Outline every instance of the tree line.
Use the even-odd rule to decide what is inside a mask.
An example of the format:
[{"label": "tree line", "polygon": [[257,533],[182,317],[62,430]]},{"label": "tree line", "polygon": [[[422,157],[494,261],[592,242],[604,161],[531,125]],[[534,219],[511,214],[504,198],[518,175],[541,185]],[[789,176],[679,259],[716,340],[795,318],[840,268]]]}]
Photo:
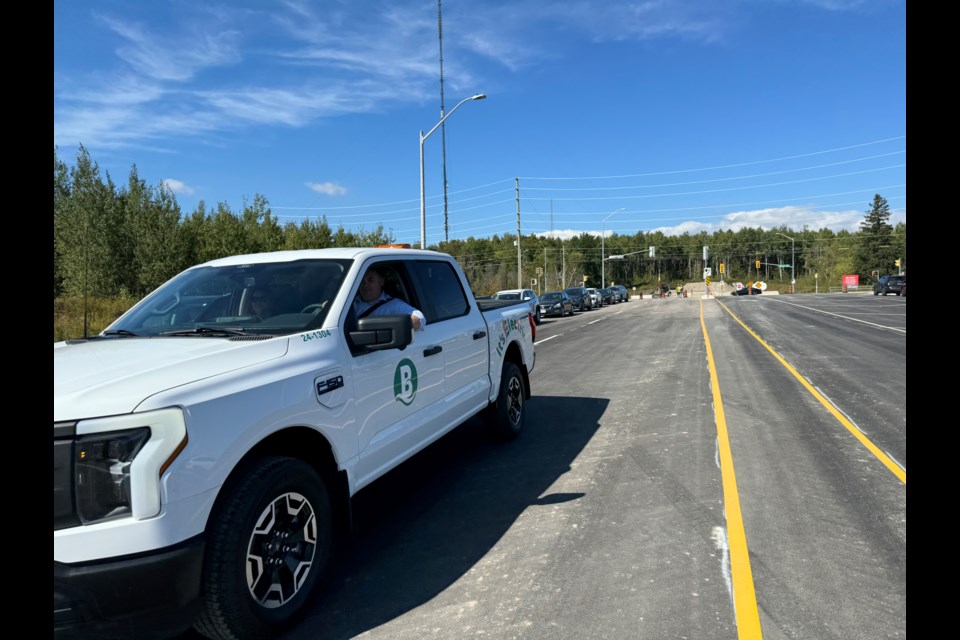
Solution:
[{"label": "tree line", "polygon": [[[869,282],[871,272],[895,273],[906,265],[906,223],[889,224],[889,203],[876,193],[857,232],[782,228],[763,230],[759,228],[668,236],[659,231],[609,235],[604,239],[586,232],[569,239],[521,235],[519,259],[515,233],[445,241],[428,247],[457,257],[478,296],[507,288],[560,289],[586,282],[587,287],[613,283],[648,289],[660,282],[702,281],[703,267],[710,266],[716,279],[722,262],[725,280],[791,281],[790,269],[778,266],[795,264],[798,291],[818,278],[820,286],[839,285],[843,274],[859,274],[862,282]],[[247,253],[296,249],[379,245],[394,243],[394,236],[380,225],[369,231],[330,227],[326,220],[280,224],[271,211],[267,197],[257,194],[236,213],[224,201],[208,210],[204,202],[184,216],[172,191],[164,185],[151,186],[141,179],[134,164],[125,184],[118,186],[99,169],[82,145],[70,167],[54,152],[54,297],[140,298],[187,267],[216,258]],[[709,258],[704,262],[702,246],[709,246]]]}]

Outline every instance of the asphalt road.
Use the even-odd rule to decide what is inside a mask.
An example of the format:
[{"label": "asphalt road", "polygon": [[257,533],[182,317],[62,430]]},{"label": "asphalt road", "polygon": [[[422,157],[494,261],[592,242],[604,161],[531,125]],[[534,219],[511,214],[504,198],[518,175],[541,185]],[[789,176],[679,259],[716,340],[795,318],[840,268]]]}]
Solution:
[{"label": "asphalt road", "polygon": [[906,298],[840,294],[635,300],[561,319],[545,319],[537,332],[537,361],[524,433],[511,444],[493,441],[476,418],[359,494],[355,509],[360,531],[343,551],[325,593],[288,640],[563,639],[765,639],[870,640],[906,637]]}]

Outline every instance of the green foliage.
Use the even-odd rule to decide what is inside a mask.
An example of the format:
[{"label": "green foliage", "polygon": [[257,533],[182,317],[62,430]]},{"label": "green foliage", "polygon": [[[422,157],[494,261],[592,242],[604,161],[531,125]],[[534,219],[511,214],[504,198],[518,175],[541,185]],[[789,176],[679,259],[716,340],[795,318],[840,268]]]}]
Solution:
[{"label": "green foliage", "polygon": [[894,243],[893,228],[889,223],[890,213],[889,206],[885,198],[876,193],[871,207],[860,224],[860,230],[859,241],[856,246],[854,254],[854,268],[857,273],[867,274],[876,269],[881,275],[895,271],[894,263],[897,256],[897,247]]},{"label": "green foliage", "polygon": [[75,296],[56,298],[54,302],[54,342],[85,337],[83,335],[95,335],[99,333],[137,302],[137,298],[130,296],[121,296],[109,298],[103,298]]},{"label": "green foliage", "polygon": [[[73,168],[62,161],[54,147],[54,194],[53,281],[56,339],[83,335],[83,314],[74,301],[86,297],[88,330],[100,331],[121,311],[188,266],[230,255],[311,248],[371,246],[396,242],[392,233],[379,225],[372,230],[331,229],[326,217],[281,225],[273,215],[267,197],[257,194],[236,213],[223,201],[210,211],[202,200],[194,211],[184,215],[169,187],[146,185],[133,165],[125,185],[118,188],[80,146]],[[890,211],[887,201],[877,193],[857,232],[780,228],[767,231],[757,228],[665,236],[662,232],[638,232],[632,235],[611,234],[603,239],[588,232],[567,240],[529,235],[521,236],[519,275],[516,234],[441,242],[436,248],[458,259],[477,296],[511,288],[526,287],[537,277],[539,291],[560,289],[578,284],[587,275],[589,286],[614,283],[650,289],[658,282],[700,282],[704,266],[713,266],[715,279],[723,262],[726,282],[762,279],[777,288],[788,287],[792,273],[775,265],[795,263],[798,291],[826,290],[847,274],[859,274],[866,283],[871,270],[896,273],[895,258],[906,259],[906,224],[889,225]],[[625,256],[601,264],[601,254]],[[702,259],[702,246],[710,246],[708,265]],[[657,247],[655,259],[648,258],[649,246]]]}]

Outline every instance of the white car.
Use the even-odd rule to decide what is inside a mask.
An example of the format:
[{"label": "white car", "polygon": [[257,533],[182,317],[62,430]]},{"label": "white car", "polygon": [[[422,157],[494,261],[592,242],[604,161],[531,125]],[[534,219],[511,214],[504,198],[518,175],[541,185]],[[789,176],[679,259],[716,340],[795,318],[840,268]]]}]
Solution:
[{"label": "white car", "polygon": [[602,296],[596,288],[586,288],[591,297],[593,301],[593,308],[600,308],[603,302],[602,300]]},{"label": "white car", "polygon": [[538,296],[530,289],[513,289],[498,291],[492,298],[502,300],[527,301],[531,307],[531,311],[534,315],[535,324],[538,325],[541,323],[541,314],[539,300]]}]

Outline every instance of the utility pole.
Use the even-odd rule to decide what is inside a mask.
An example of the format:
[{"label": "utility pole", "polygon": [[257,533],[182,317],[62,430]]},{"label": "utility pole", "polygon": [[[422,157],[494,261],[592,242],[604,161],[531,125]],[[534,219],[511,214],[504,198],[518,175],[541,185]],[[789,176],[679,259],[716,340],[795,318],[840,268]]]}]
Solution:
[{"label": "utility pole", "polygon": [[443,65],[442,42],[442,0],[438,0],[438,27],[439,49],[440,77],[440,111],[441,121],[442,153],[444,209],[444,222],[445,242],[449,242],[448,211],[448,190],[446,164],[446,149],[444,113]]},{"label": "utility pole", "polygon": [[521,236],[520,213],[519,177],[515,178],[516,192],[517,231],[517,265],[518,289],[523,289],[521,259]]}]

